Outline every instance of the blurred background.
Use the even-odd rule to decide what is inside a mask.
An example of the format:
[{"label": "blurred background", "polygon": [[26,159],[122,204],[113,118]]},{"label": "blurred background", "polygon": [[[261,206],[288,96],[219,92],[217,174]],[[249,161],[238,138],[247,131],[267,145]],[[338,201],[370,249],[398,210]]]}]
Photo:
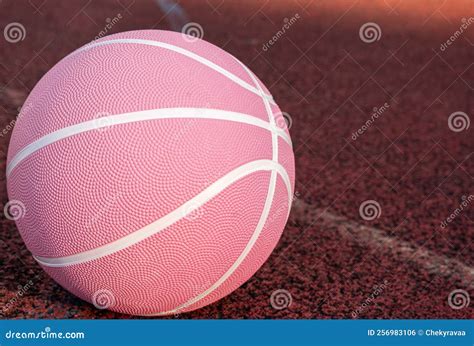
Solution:
[{"label": "blurred background", "polygon": [[[0,108],[0,193],[3,210],[8,200],[5,179],[5,163],[9,140],[19,109],[38,80],[65,55],[98,37],[129,30],[152,29],[181,31],[204,39],[228,51],[249,67],[265,83],[284,112],[290,128],[296,160],[296,195],[289,222],[276,250],[254,277],[232,294],[212,305],[196,311],[172,318],[474,318],[471,300],[474,292],[474,191],[473,132],[470,123],[473,116],[474,56],[474,1],[460,0],[359,0],[271,0],[262,1],[198,0],[102,0],[98,1],[2,0],[0,4]],[[68,293],[45,274],[25,247],[12,220],[2,214],[0,240],[0,314],[5,318],[130,318],[125,315],[100,310]]]}]

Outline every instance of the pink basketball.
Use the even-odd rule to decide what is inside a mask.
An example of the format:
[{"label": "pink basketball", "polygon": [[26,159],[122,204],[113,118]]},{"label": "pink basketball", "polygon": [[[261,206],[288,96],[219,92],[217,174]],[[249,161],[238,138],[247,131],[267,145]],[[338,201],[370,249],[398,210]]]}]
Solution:
[{"label": "pink basketball", "polygon": [[294,159],[290,136],[283,116],[267,89],[249,69],[231,55],[211,44],[179,33],[147,30],[121,33],[94,41],[66,56],[39,81],[23,106],[12,136],[8,153],[7,172],[9,203],[23,209],[15,218],[22,237],[34,257],[51,277],[72,293],[98,307],[135,315],[167,315],[197,309],[224,297],[245,282],[261,267],[276,245],[287,220],[294,189]]}]

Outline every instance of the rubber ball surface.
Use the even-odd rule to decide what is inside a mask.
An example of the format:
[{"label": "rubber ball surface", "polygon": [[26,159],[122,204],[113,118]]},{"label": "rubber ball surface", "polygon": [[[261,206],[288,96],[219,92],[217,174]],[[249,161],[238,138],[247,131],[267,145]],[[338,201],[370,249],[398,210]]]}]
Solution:
[{"label": "rubber ball surface", "polygon": [[67,290],[98,307],[135,315],[170,314],[193,310],[211,303],[230,293],[251,277],[267,259],[279,240],[287,219],[294,189],[294,160],[290,137],[282,114],[269,92],[256,76],[234,57],[212,44],[173,32],[148,30],[120,33],[94,41],[66,56],[39,81],[25,102],[11,138],[7,164],[8,199],[24,208],[23,216],[15,221],[28,248],[47,273]]}]

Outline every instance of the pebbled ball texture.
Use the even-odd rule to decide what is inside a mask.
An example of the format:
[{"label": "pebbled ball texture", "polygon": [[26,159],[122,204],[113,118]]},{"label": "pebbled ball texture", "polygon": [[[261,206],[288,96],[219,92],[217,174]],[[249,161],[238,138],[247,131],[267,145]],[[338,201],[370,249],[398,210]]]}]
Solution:
[{"label": "pebbled ball texture", "polygon": [[[211,303],[230,293],[251,277],[266,260],[276,245],[286,222],[294,184],[294,160],[291,146],[279,136],[272,141],[272,132],[268,129],[237,121],[194,117],[135,121],[107,126],[71,135],[41,147],[24,158],[9,172],[7,180],[10,201],[20,201],[24,207],[24,213],[16,222],[24,242],[35,257],[55,259],[81,254],[110,245],[165,217],[204,191],[216,185],[216,181],[246,164],[259,160],[277,161],[289,176],[290,190],[280,174],[272,181],[272,170],[256,170],[223,187],[222,191],[160,231],[113,253],[77,263],[54,266],[42,264],[45,271],[67,290],[101,308],[137,315],[167,314],[193,310]],[[15,127],[10,144],[7,166],[29,145],[59,130],[91,121],[102,122],[121,114],[169,108],[197,108],[212,112],[222,110],[246,114],[270,124],[271,115],[288,136],[287,127],[281,125],[279,108],[273,104],[266,108],[262,97],[206,65],[187,56],[168,49],[127,41],[127,39],[161,42],[186,50],[206,59],[248,84],[269,94],[263,84],[231,55],[203,40],[191,41],[179,33],[149,30],[129,32],[108,36],[91,43],[94,47],[77,51],[64,58],[40,80],[26,101]],[[264,222],[258,234],[259,222]],[[112,40],[116,43],[99,45]]]}]

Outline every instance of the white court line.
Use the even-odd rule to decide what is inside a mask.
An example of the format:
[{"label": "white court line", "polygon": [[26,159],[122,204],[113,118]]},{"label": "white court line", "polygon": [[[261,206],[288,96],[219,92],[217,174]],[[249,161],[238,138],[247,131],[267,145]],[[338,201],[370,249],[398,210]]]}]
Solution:
[{"label": "white court line", "polygon": [[[244,88],[260,96],[261,96],[259,90],[225,69],[209,60],[183,48],[163,42],[143,39],[127,39],[115,39],[97,42],[95,41],[80,48],[68,55],[65,59],[81,52],[93,49],[93,48],[107,45],[120,44],[138,44],[152,46],[170,50],[188,57],[210,68],[223,75]],[[265,94],[264,97],[271,103],[275,105],[276,104],[271,95]]]},{"label": "white court line", "polygon": [[194,119],[210,119],[237,122],[259,127],[275,133],[291,145],[291,139],[284,131],[276,126],[272,127],[270,124],[263,120],[251,115],[240,113],[222,110],[203,108],[165,108],[159,109],[113,115],[95,119],[67,127],[61,129],[44,136],[24,147],[15,155],[9,163],[6,170],[7,179],[15,167],[23,160],[33,153],[48,145],[63,139],[85,132],[115,125],[124,124],[141,121],[163,119],[181,119],[185,118]]},{"label": "white court line", "polygon": [[446,277],[450,277],[455,273],[459,274],[459,278],[467,288],[474,286],[474,268],[471,267],[455,259],[440,255],[421,246],[393,237],[388,236],[386,231],[372,227],[366,226],[355,221],[350,220],[342,216],[336,215],[323,209],[317,209],[312,205],[300,200],[293,203],[292,215],[291,219],[303,223],[309,224],[315,221],[315,228],[318,222],[331,226],[342,226],[336,228],[340,235],[351,240],[356,242],[361,245],[372,248],[376,251],[383,249],[385,255],[388,251],[392,257],[396,259],[407,262],[413,262],[419,267],[432,274]]}]

